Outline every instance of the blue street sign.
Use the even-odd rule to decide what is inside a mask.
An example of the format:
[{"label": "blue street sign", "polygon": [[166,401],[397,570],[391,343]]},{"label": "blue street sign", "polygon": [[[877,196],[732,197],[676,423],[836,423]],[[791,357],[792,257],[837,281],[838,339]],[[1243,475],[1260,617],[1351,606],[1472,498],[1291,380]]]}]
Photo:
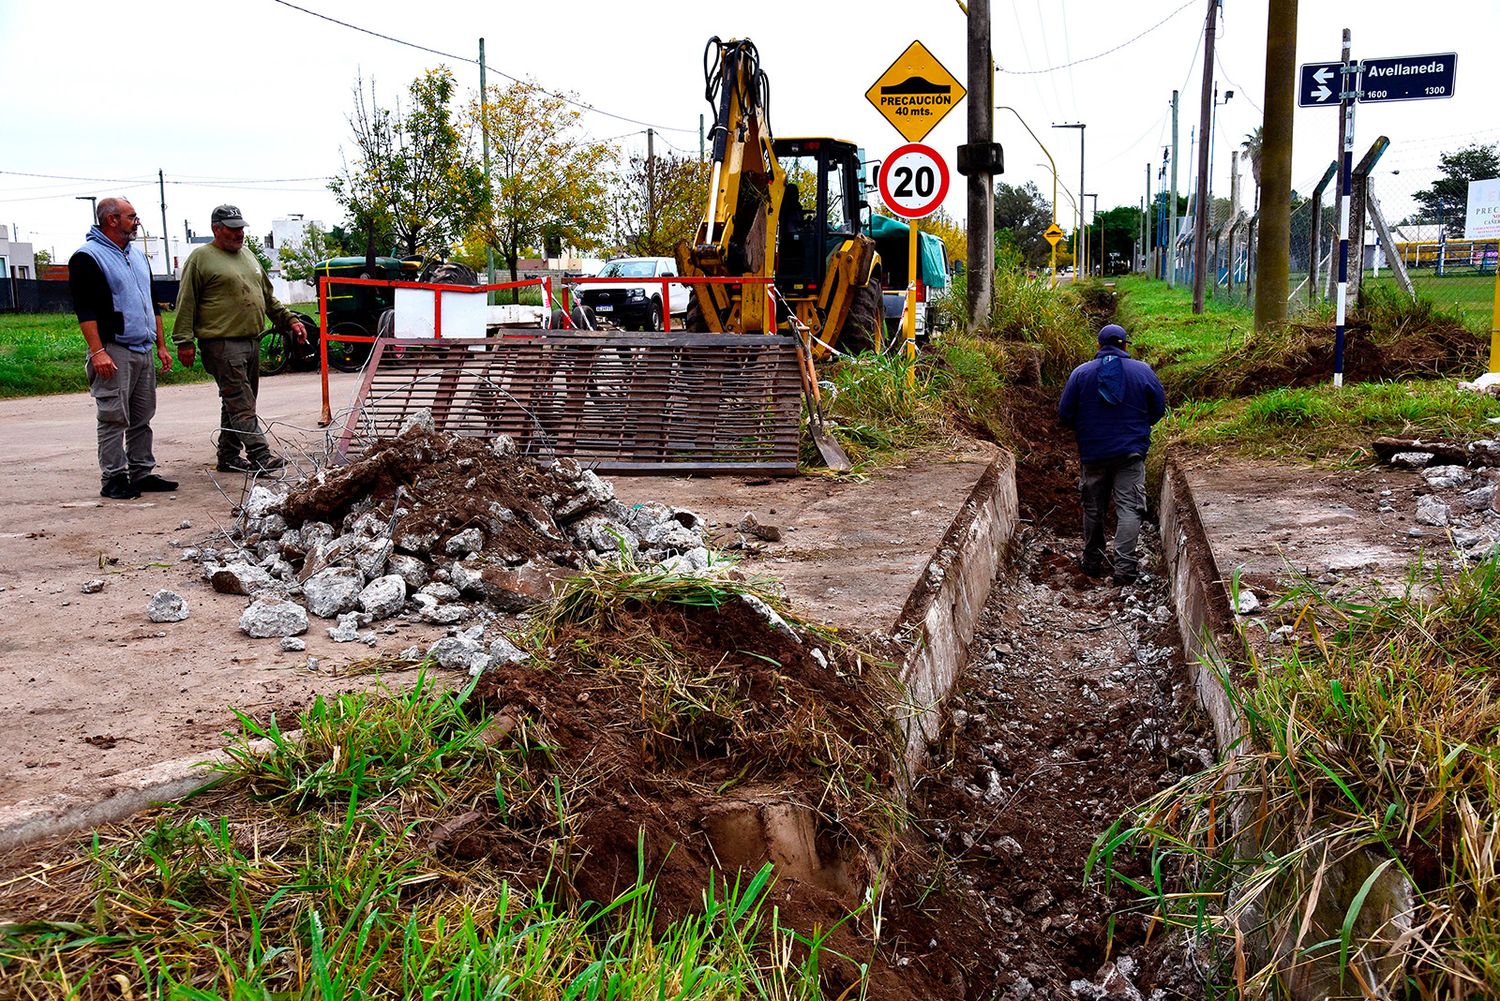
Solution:
[{"label": "blue street sign", "polygon": [[1456,53],[1371,59],[1363,60],[1360,102],[1364,103],[1448,98],[1453,96],[1455,79]]},{"label": "blue street sign", "polygon": [[1341,83],[1341,72],[1342,63],[1338,62],[1303,64],[1300,69],[1299,90],[1299,106],[1305,107],[1338,106]]}]

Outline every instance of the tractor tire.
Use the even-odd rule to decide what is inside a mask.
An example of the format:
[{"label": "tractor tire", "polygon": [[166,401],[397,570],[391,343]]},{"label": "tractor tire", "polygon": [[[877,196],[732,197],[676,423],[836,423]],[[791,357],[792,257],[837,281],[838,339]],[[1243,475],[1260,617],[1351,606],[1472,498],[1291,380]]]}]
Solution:
[{"label": "tractor tire", "polygon": [[692,294],[689,300],[681,329],[685,332],[703,333],[709,330],[696,294]]},{"label": "tractor tire", "polygon": [[[349,342],[329,340],[327,344],[328,363],[331,368],[344,372],[360,372],[371,355],[372,345],[364,342]],[[344,322],[333,326],[330,331],[330,335],[345,336],[369,336],[368,331],[358,323]]]},{"label": "tractor tire", "polygon": [[869,282],[854,293],[843,327],[834,346],[838,351],[848,354],[856,354],[874,349],[877,325],[884,322],[881,282],[878,274],[872,274]]}]

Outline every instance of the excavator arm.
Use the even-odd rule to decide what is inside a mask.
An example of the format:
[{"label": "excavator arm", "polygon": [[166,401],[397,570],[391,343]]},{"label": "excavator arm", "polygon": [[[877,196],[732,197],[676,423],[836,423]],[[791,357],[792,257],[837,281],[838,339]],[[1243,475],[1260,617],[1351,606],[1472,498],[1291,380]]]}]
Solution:
[{"label": "excavator arm", "polygon": [[[778,224],[787,180],[774,152],[768,117],[768,87],[754,43],[747,39],[723,41],[715,35],[705,48],[705,95],[715,109],[708,205],[693,240],[680,243],[675,251],[679,268],[684,276],[773,278]],[[739,288],[726,284],[699,284],[692,287],[703,327],[714,332],[775,333],[768,283],[754,281]]]}]

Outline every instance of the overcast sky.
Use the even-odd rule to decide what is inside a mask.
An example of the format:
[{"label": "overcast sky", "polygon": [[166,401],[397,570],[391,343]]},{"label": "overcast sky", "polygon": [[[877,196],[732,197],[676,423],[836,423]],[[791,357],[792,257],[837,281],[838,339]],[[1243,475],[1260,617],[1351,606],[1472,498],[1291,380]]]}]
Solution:
[{"label": "overcast sky", "polygon": [[[626,150],[644,149],[646,125],[658,128],[658,147],[697,154],[699,114],[704,113],[702,55],[707,38],[748,36],[757,43],[771,87],[771,121],[775,135],[833,135],[856,141],[877,159],[903,141],[863,94],[913,39],[919,39],[962,81],[966,76],[966,22],[955,0],[873,0],[860,4],[813,0],[760,0],[752,4],[575,0],[560,4],[297,0],[303,9],[458,58],[449,59],[325,20],[275,0],[118,2],[0,0],[0,220],[18,237],[67,257],[91,221],[81,195],[127,194],[155,235],[162,226],[155,172],[166,172],[166,226],[180,239],[185,221],[204,234],[214,204],[238,203],[258,234],[269,231],[272,218],[298,213],[332,224],[342,215],[324,186],[348,144],[351,90],[360,75],[391,99],[425,68],[448,62],[466,91],[478,88],[477,46],[484,36],[492,84],[523,76],[588,104],[587,131]],[[1077,194],[1079,133],[1050,129],[1052,123],[1086,122],[1086,185],[1104,207],[1138,203],[1170,140],[1170,93],[1181,90],[1181,190],[1195,165],[1187,145],[1199,116],[1205,0],[992,0],[993,50],[999,64],[995,103],[1014,107],[1055,155],[1063,185]],[[1297,61],[1337,60],[1342,27],[1351,28],[1355,58],[1457,52],[1458,78],[1453,99],[1360,106],[1356,128],[1359,154],[1381,133],[1394,142],[1380,166],[1388,214],[1400,216],[1406,193],[1431,183],[1438,153],[1475,142],[1500,142],[1500,123],[1484,54],[1500,36],[1498,0],[1301,1]],[[1236,95],[1219,108],[1214,146],[1214,194],[1228,194],[1230,151],[1262,120],[1265,29],[1265,0],[1224,0],[1217,41],[1219,89]],[[1294,187],[1309,192],[1336,149],[1336,111],[1307,108],[1296,117]],[[996,138],[1005,147],[1006,183],[1034,182],[1050,197],[1052,177],[1036,144],[1010,113],[996,112]],[[959,105],[925,140],[950,157],[965,137],[966,102]],[[956,176],[946,208],[963,219],[965,189]],[[1059,218],[1072,219],[1067,195],[1060,195]]]}]

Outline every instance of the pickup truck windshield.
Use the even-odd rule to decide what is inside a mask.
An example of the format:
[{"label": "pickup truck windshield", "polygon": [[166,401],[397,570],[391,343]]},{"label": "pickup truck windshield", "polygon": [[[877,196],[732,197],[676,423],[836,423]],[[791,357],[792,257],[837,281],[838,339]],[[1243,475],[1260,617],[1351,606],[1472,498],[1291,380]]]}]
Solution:
[{"label": "pickup truck windshield", "polygon": [[608,278],[632,278],[655,277],[655,263],[650,261],[619,261],[608,263],[599,273],[599,277]]}]

